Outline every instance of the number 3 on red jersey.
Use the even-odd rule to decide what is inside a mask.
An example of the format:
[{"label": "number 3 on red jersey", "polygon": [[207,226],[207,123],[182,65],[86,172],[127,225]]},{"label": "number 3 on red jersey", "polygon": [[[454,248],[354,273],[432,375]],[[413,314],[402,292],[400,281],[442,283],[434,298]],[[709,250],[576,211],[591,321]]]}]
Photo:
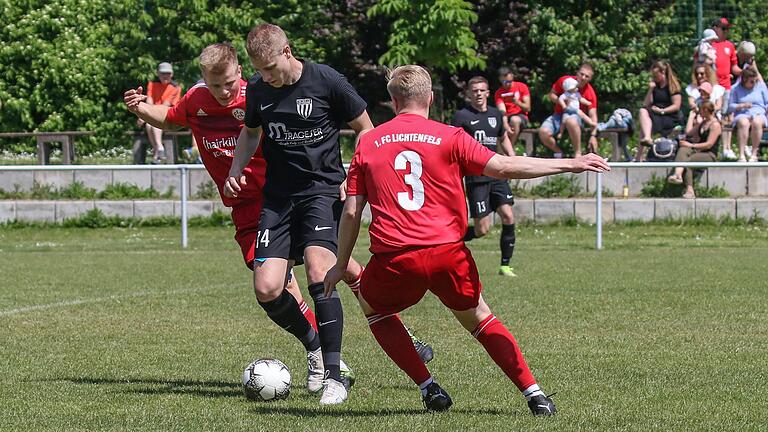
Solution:
[{"label": "number 3 on red jersey", "polygon": [[410,173],[404,175],[404,182],[412,188],[412,198],[408,192],[399,192],[397,195],[399,205],[404,209],[410,211],[417,211],[424,205],[424,186],[420,179],[422,174],[422,161],[419,155],[413,151],[402,151],[395,157],[394,166],[395,170],[403,170],[407,169],[407,164],[410,163]]}]

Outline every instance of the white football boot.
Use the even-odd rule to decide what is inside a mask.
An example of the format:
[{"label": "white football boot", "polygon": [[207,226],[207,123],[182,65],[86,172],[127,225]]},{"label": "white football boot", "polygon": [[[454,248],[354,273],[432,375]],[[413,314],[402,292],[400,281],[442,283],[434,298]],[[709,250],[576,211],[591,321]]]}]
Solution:
[{"label": "white football boot", "polygon": [[324,381],[324,374],[325,374],[322,356],[322,352],[319,348],[316,350],[307,352],[308,373],[307,378],[307,390],[311,393],[317,393],[323,389]]},{"label": "white football boot", "polygon": [[320,405],[333,405],[340,404],[346,401],[348,397],[348,392],[344,384],[331,378],[326,380],[326,385],[320,400]]}]

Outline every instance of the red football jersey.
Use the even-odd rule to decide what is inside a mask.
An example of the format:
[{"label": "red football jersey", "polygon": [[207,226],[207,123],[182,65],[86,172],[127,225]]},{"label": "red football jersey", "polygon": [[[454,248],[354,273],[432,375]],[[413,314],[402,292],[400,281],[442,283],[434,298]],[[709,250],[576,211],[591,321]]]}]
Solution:
[{"label": "red football jersey", "polygon": [[[581,96],[591,102],[592,106],[581,105],[581,110],[588,114],[589,109],[597,109],[598,103],[596,92],[589,82],[583,89],[579,89]],[[552,91],[559,96],[564,93],[563,82],[568,78],[578,79],[576,78],[578,77],[565,75],[558,79],[552,86]],[[555,113],[559,114],[563,112],[562,107],[556,103],[555,106]]]},{"label": "red football jersey", "polygon": [[731,89],[731,70],[732,66],[737,64],[737,59],[736,50],[734,44],[727,40],[722,41],[714,41],[710,42],[716,53],[716,74],[718,79],[718,83],[726,89],[726,90]]},{"label": "red football jersey", "polygon": [[411,247],[425,247],[461,241],[467,228],[467,210],[462,179],[466,175],[480,175],[488,162],[495,154],[472,138],[461,128],[455,128],[412,114],[400,114],[392,120],[377,127],[362,136],[353,158],[348,175],[348,195],[365,195],[371,207],[372,221],[369,229],[372,253],[392,252]]},{"label": "red football jersey", "polygon": [[223,203],[230,208],[245,199],[261,199],[266,167],[266,163],[262,156],[261,145],[243,172],[247,183],[237,198],[226,198],[221,191],[229,173],[237,140],[244,123],[246,82],[241,79],[240,94],[226,106],[222,106],[211,94],[203,82],[192,87],[177,104],[169,109],[166,118],[166,122],[190,127],[197,142],[204,165],[217,186]]},{"label": "red football jersey", "polygon": [[530,96],[530,91],[528,86],[525,83],[514,81],[509,89],[502,87],[497,90],[494,95],[494,102],[497,107],[499,103],[504,103],[506,116],[521,114],[528,116],[528,112],[523,112],[519,106],[512,102],[513,99],[522,100],[524,96]]}]

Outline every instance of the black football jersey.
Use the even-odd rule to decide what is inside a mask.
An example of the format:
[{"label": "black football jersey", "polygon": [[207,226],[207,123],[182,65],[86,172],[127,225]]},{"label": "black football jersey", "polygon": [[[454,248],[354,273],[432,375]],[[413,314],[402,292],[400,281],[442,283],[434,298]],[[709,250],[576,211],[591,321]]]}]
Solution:
[{"label": "black football jersey", "polygon": [[[471,136],[480,143],[496,153],[497,151],[497,145],[504,132],[502,120],[502,113],[496,108],[488,106],[486,111],[481,112],[470,106],[457,111],[454,115],[452,124],[457,127],[461,127]],[[493,178],[485,176],[466,176],[466,182],[470,183],[485,182],[493,180]]]},{"label": "black football jersey", "polygon": [[366,104],[343,75],[326,65],[303,61],[304,67],[300,79],[292,85],[275,88],[264,82],[258,74],[249,80],[246,92],[246,104],[245,125],[251,128],[261,127],[264,135],[263,154],[267,163],[264,193],[272,196],[283,197],[322,195],[338,195],[338,188],[346,176],[341,159],[339,140],[339,131],[343,124],[360,116],[366,108]]}]

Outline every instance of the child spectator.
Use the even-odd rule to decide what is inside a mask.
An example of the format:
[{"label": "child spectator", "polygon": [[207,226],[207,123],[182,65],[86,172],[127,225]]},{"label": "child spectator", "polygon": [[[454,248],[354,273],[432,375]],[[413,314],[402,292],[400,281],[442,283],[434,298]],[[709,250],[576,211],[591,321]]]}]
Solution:
[{"label": "child spectator", "polygon": [[[594,127],[596,125],[589,116],[580,109],[580,106],[583,105],[587,107],[591,107],[592,103],[581,95],[578,88],[578,81],[573,78],[568,78],[564,80],[563,85],[564,93],[558,97],[558,102],[563,109],[563,122],[570,116],[576,116],[580,118],[582,122]],[[558,140],[562,138],[563,130],[562,125],[557,135]]]},{"label": "child spectator", "polygon": [[717,53],[711,42],[718,39],[718,36],[712,28],[704,30],[702,39],[700,41],[696,49],[696,62],[699,63],[711,66],[716,71],[717,64],[716,66]]}]

